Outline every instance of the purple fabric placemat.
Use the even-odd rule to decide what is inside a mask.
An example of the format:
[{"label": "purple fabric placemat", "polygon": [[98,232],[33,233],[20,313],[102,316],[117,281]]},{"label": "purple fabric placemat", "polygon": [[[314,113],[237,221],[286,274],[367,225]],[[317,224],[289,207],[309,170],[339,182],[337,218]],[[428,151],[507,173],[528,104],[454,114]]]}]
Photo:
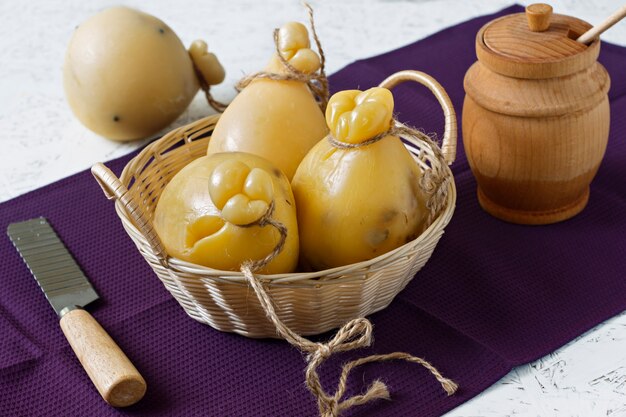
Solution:
[{"label": "purple fabric placemat", "polygon": [[[597,324],[626,309],[626,215],[626,142],[622,140],[626,133],[626,49],[604,43],[600,59],[611,75],[611,136],[606,157],[592,186],[589,206],[569,222],[540,227],[517,226],[493,219],[479,208],[475,195],[475,184],[461,147],[453,169],[459,194],[456,212],[432,258],[389,308],[372,316],[376,340],[372,348],[337,355],[321,367],[322,381],[329,391],[335,388],[341,362],[368,354],[404,351],[426,358],[462,387],[456,395],[448,398],[433,378],[422,367],[401,362],[368,365],[352,373],[348,394],[360,393],[377,377],[390,386],[392,399],[357,407],[344,415],[357,416],[434,416],[444,413],[490,386],[516,365],[541,357]],[[5,230],[8,223],[42,215],[48,218],[103,298],[89,309],[133,361],[148,382],[148,391],[142,402],[121,411],[107,406],[100,398],[61,333],[55,315],[6,236],[0,239],[0,415],[94,416],[107,415],[176,416],[315,416],[316,404],[304,385],[304,362],[299,352],[281,340],[258,340],[222,333],[189,318],[163,287],[124,232],[114,210],[88,172],[83,172],[0,205],[0,229]],[[477,18],[395,51],[354,63],[330,77],[333,89],[368,88],[399,69],[419,69],[432,75],[447,89],[460,116],[463,97],[462,77],[474,59],[474,37],[480,26],[499,15],[522,11],[517,5],[494,15]],[[408,84],[394,89],[399,119],[429,131],[440,131],[443,123],[440,106],[425,88]],[[132,155],[107,163],[118,175]]]}]

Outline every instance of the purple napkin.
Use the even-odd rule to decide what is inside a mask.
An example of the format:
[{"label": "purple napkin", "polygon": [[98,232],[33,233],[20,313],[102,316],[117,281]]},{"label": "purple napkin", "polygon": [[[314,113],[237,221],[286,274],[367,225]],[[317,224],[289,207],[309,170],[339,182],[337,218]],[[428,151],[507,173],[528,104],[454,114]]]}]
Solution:
[{"label": "purple napkin", "polygon": [[[512,367],[542,357],[598,323],[626,309],[626,216],[626,142],[622,140],[626,133],[626,49],[604,43],[600,59],[611,75],[611,136],[605,158],[591,189],[590,205],[572,220],[548,226],[526,227],[501,222],[481,211],[475,196],[476,187],[461,146],[453,169],[459,194],[456,212],[432,258],[386,310],[373,315],[375,342],[371,348],[336,355],[321,367],[322,381],[327,390],[335,390],[340,363],[370,354],[404,351],[427,359],[462,388],[449,398],[430,374],[418,365],[396,362],[367,365],[352,372],[347,396],[362,392],[378,377],[390,386],[392,400],[363,405],[344,414],[351,416],[437,416],[471,398],[504,376]],[[120,410],[109,407],[100,398],[61,333],[55,315],[7,237],[0,240],[0,415],[92,416],[109,415],[182,416],[314,416],[318,407],[304,385],[304,360],[299,352],[283,341],[257,340],[219,332],[188,317],[163,287],[124,232],[114,210],[88,172],[83,172],[0,205],[0,227],[5,230],[8,223],[42,215],[49,219],[101,296],[101,300],[88,308],[126,352],[148,382],[148,393],[139,404]],[[471,20],[408,46],[374,58],[357,61],[330,77],[333,90],[372,87],[396,70],[417,69],[431,74],[447,89],[460,116],[464,94],[461,81],[467,68],[475,61],[474,38],[480,26],[497,16],[523,10],[517,5],[494,15]],[[442,131],[443,119],[439,105],[426,88],[406,83],[393,91],[400,120],[429,131]],[[106,163],[117,175],[133,155]]]}]

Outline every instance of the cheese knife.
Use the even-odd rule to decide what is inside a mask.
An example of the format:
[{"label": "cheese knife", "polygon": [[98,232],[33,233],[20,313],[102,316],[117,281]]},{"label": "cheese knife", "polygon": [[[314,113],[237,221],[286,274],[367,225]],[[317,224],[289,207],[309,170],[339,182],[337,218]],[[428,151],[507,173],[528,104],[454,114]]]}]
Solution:
[{"label": "cheese knife", "polygon": [[40,217],[34,219],[10,224],[7,229],[8,235],[60,319],[60,327],[80,362],[103,399],[113,407],[124,407],[134,404],[142,398],[146,390],[146,382],[134,366],[120,348],[92,316],[83,307],[100,298],[71,255],[45,218]]}]

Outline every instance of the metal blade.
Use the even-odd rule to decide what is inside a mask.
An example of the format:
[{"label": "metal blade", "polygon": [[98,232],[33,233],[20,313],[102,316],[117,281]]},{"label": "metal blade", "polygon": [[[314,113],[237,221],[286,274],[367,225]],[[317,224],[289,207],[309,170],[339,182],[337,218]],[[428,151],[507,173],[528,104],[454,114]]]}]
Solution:
[{"label": "metal blade", "polygon": [[58,316],[65,307],[77,306],[82,307],[99,298],[97,294],[66,248],[45,218],[42,217],[10,224],[7,229],[9,237],[45,294]]}]

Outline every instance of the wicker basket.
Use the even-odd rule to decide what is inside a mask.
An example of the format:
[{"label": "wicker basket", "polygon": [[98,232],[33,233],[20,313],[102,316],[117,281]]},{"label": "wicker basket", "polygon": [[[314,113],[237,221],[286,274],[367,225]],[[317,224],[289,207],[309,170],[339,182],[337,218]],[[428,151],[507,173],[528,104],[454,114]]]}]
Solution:
[{"label": "wicker basket", "polygon": [[[127,164],[119,179],[102,164],[95,165],[92,171],[109,199],[115,199],[115,208],[129,236],[165,286],[191,317],[222,331],[233,332],[249,337],[277,337],[276,330],[240,272],[216,270],[168,257],[152,225],[152,218],[160,193],[174,175],[190,161],[205,155],[211,133],[219,117],[215,115],[176,129],[149,145]],[[259,276],[275,305],[280,321],[300,335],[318,334],[340,326],[352,319],[365,316],[385,308],[428,260],[453,213],[456,199],[456,191],[451,172],[447,165],[453,161],[456,153],[456,117],[449,99],[442,87],[428,75],[415,71],[402,71],[386,79],[380,86],[391,88],[400,82],[410,80],[424,84],[434,93],[444,109],[446,124],[441,153],[430,144],[408,137],[404,137],[407,147],[423,171],[432,170],[445,179],[443,193],[445,202],[428,228],[414,240],[392,251],[367,261],[312,273],[296,273]]]}]

